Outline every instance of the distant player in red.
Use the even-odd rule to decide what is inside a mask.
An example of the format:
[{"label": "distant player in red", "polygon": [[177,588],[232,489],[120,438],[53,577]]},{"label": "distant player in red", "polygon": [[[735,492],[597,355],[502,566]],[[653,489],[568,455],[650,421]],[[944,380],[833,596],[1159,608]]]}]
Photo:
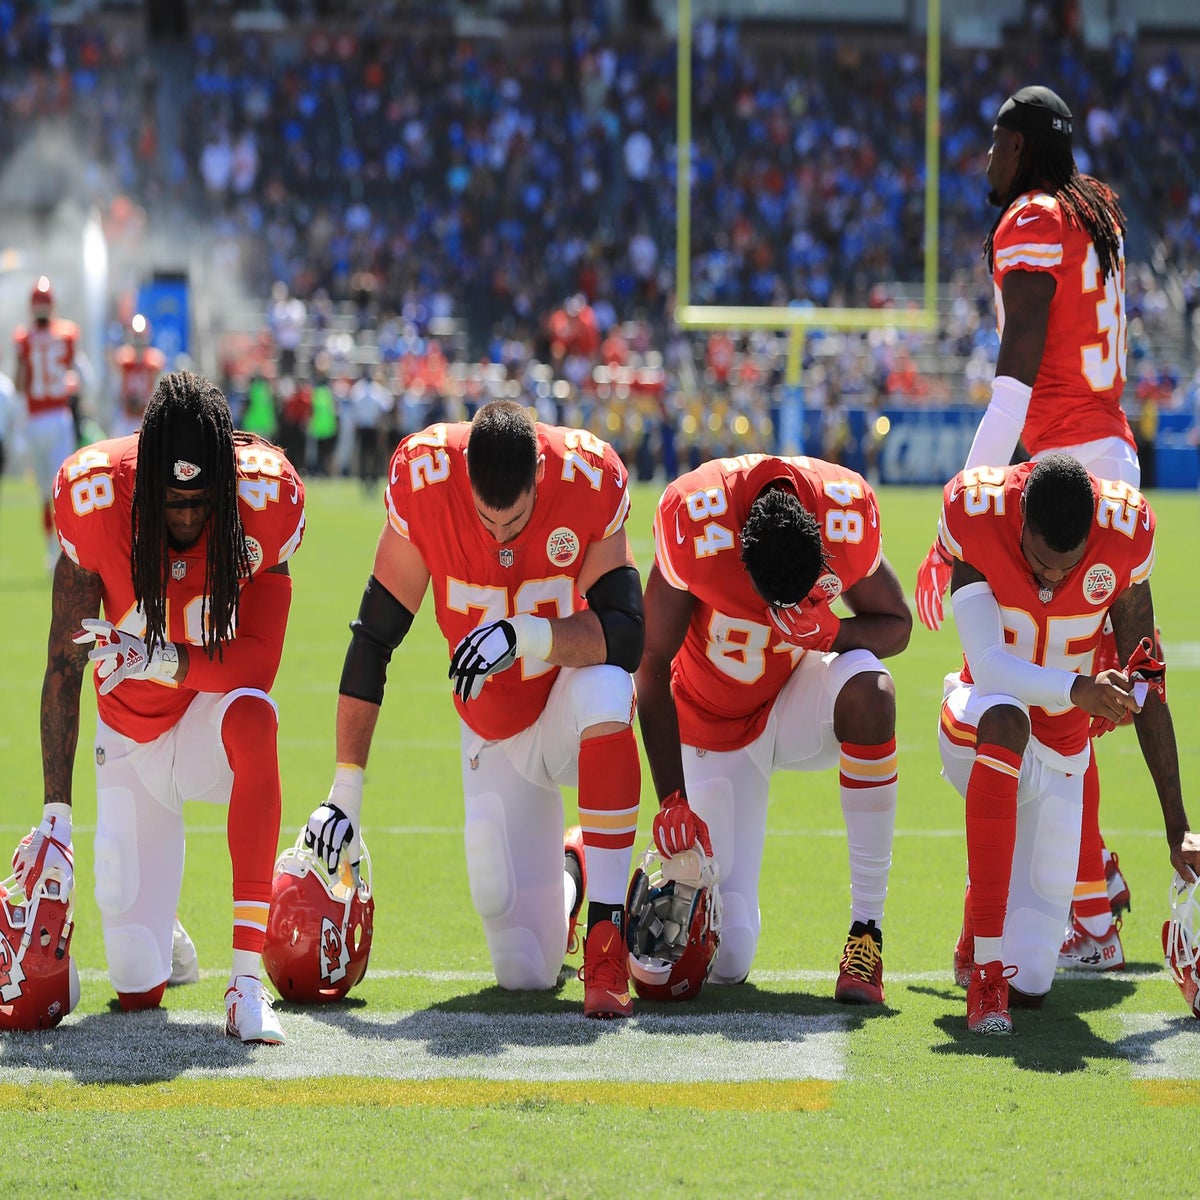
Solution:
[{"label": "distant player in red", "polygon": [[117,349],[114,359],[119,375],[117,387],[117,401],[113,424],[113,437],[120,437],[136,432],[140,427],[148,403],[159,377],[166,368],[166,359],[162,352],[151,344],[152,331],[147,318],[139,312],[130,321],[130,341]]},{"label": "distant player in red", "polygon": [[50,568],[59,555],[53,520],[52,491],[56,472],[62,462],[76,447],[69,375],[75,368],[79,333],[74,322],[54,317],[54,298],[49,278],[40,276],[31,293],[31,325],[18,327],[14,332],[16,355],[15,388],[24,399],[27,416],[26,430],[32,464],[42,504],[42,520],[47,542],[47,561]]},{"label": "distant player in red", "polygon": [[61,555],[56,567],[41,720],[45,798],[44,821],[21,845],[13,861],[19,876],[36,873],[45,854],[70,854],[72,771],[79,730],[80,689],[87,663],[93,661],[98,698],[95,876],[109,975],[124,1009],[157,1007],[168,982],[198,979],[194,949],[175,917],[184,867],[184,800],[226,804],[233,879],[233,967],[226,997],[226,1032],[245,1041],[282,1042],[283,1034],[258,975],[281,818],[275,704],[269,695],[278,668],[292,596],[288,564],[304,531],[304,488],[291,466],[275,448],[251,435],[234,432],[226,399],[216,386],[190,372],[164,375],[153,394],[140,434],[90,445],[65,460],[54,485]]},{"label": "distant player in red", "polygon": [[[1079,459],[1094,476],[1139,486],[1140,472],[1134,438],[1120,403],[1126,380],[1125,264],[1122,244],[1127,225],[1115,194],[1104,183],[1078,172],[1072,153],[1072,113],[1051,89],[1037,86],[1020,89],[1003,104],[996,118],[987,171],[990,201],[1001,210],[984,246],[994,281],[1000,344],[991,397],[964,467],[1008,466],[1019,438],[1034,459],[1060,449]],[[1102,970],[1123,965],[1124,954],[1114,916],[1129,906],[1129,890],[1099,830],[1099,772],[1093,757],[1086,785],[1077,884],[1060,966]],[[917,612],[924,625],[936,630],[942,622],[942,595],[950,579],[950,566],[936,538],[917,576]],[[1115,662],[1111,631],[1101,644],[1106,659]]]},{"label": "distant player in red", "polygon": [[1161,804],[1172,866],[1187,880],[1200,864],[1200,840],[1191,836],[1180,790],[1177,754],[1161,663],[1148,676],[1160,693],[1147,701],[1123,670],[1089,674],[1107,617],[1112,623],[1123,662],[1155,631],[1149,580],[1154,560],[1154,514],[1140,493],[1121,481],[1095,480],[1075,458],[1056,453],[1014,468],[977,468],[960,473],[946,487],[939,535],[944,551],[953,559],[952,605],[965,656],[961,672],[947,677],[939,738],[944,774],[966,799],[966,835],[970,878],[965,927],[955,958],[967,987],[967,1026],[974,1033],[1010,1032],[1009,999],[1036,1008],[1052,983],[1073,891],[1086,767],[1091,757],[1089,715],[1111,725],[1133,710],[1142,750]]},{"label": "distant player in red", "polygon": [[[437,424],[403,439],[393,456],[386,494],[387,515],[344,665],[337,712],[337,768],[329,799],[310,816],[308,842],[332,869],[359,858],[363,773],[382,702],[387,664],[431,586],[437,624],[446,641],[461,732],[466,856],[472,899],[483,923],[497,982],[506,989],[554,988],[583,898],[586,869],[588,905],[583,971],[586,1017],[623,1017],[631,1012],[622,924],[639,804],[640,762],[633,730],[633,671],[640,658],[643,638],[641,585],[625,531],[629,508],[627,471],[612,448],[585,431],[536,424],[522,405],[505,401],[483,405],[470,424]],[[582,835],[569,834],[564,858],[562,785],[577,786]]]},{"label": "distant player in red", "polygon": [[[883,555],[876,497],[864,478],[836,464],[808,458],[781,458],[755,454],[708,462],[666,487],[654,523],[656,553],[645,591],[646,647],[637,678],[640,724],[661,807],[654,824],[656,846],[667,857],[698,845],[717,860],[724,911],[721,939],[709,982],[740,984],[751,970],[760,931],[758,884],[766,832],[769,782],[774,771],[839,769],[842,812],[849,838],[852,922],[834,995],[843,1002],[883,1004],[882,921],[890,867],[897,791],[894,685],[881,659],[905,649],[912,618],[897,577]],[[841,620],[830,606],[840,595],[853,615]]]}]

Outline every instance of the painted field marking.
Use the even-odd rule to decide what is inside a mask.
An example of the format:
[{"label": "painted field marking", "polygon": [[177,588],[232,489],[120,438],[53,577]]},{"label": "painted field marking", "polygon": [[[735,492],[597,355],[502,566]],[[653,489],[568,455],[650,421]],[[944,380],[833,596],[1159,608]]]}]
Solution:
[{"label": "painted field marking", "polygon": [[1123,1034],[1116,1047],[1132,1063],[1132,1073],[1137,1089],[1147,1103],[1158,1105],[1199,1104],[1200,1099],[1194,1082],[1180,1083],[1200,1079],[1200,1022],[1188,1014],[1180,999],[1180,1014],[1149,1013],[1121,1014],[1120,1019]]},{"label": "painted field marking", "polygon": [[141,1112],[188,1108],[270,1109],[285,1106],[306,1108],[479,1108],[498,1105],[542,1106],[548,1103],[617,1106],[657,1111],[665,1107],[699,1111],[776,1112],[815,1112],[829,1108],[836,1085],[824,1080],[761,1080],[747,1083],[665,1084],[590,1082],[544,1082],[437,1079],[425,1081],[325,1076],[313,1079],[191,1079],[116,1088],[109,1084],[0,1084],[0,1108],[12,1107],[35,1112]]},{"label": "painted field marking", "polygon": [[103,1013],[69,1017],[56,1029],[34,1036],[0,1038],[0,1071],[6,1083],[22,1084],[72,1080],[92,1084],[172,1081],[179,1079],[248,1077],[279,1080],[337,1075],[416,1080],[463,1079],[534,1083],[751,1084],[761,1080],[821,1080],[833,1083],[845,1077],[850,1018],[839,1015],[791,1016],[759,1013],[640,1016],[617,1023],[588,1021],[580,1015],[454,1013],[426,1010],[391,1012],[289,1011],[286,1017],[287,1043],[282,1046],[248,1046],[226,1037],[217,1012],[155,1010],[136,1015]]}]

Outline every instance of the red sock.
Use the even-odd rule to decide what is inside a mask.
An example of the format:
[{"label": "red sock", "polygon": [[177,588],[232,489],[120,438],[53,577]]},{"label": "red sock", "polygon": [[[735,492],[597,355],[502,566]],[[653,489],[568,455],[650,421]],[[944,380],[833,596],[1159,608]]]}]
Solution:
[{"label": "red sock", "polygon": [[969,901],[975,938],[1000,938],[1003,934],[1016,834],[1016,800],[1022,755],[993,744],[979,744],[969,779],[966,800],[966,833],[970,886]]},{"label": "red sock", "polygon": [[1098,817],[1100,790],[1098,767],[1093,743],[1093,756],[1084,776],[1081,837],[1079,858],[1073,904],[1077,916],[1081,918],[1112,917],[1105,879],[1103,855],[1103,841],[1099,830]]},{"label": "red sock", "polygon": [[264,941],[281,817],[281,794],[277,750],[277,718],[271,705],[257,696],[243,696],[231,704],[222,722],[222,738],[234,775],[228,815],[227,834],[232,867],[234,916],[233,948],[260,954]]},{"label": "red sock", "polygon": [[640,756],[631,726],[612,734],[583,739],[580,746],[578,773],[578,806],[587,866],[589,901],[609,906],[623,907],[629,880],[633,845],[636,835],[641,783]]}]

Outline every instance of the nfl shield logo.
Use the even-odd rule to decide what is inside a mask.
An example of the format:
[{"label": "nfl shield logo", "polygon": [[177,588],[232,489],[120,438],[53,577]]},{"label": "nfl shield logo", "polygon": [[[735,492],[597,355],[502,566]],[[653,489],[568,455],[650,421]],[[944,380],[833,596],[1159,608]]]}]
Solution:
[{"label": "nfl shield logo", "polygon": [[498,553],[500,565],[506,568],[510,568],[513,564],[514,560],[514,553],[511,549],[503,548]]},{"label": "nfl shield logo", "polygon": [[185,576],[187,569],[187,565],[185,561],[181,560],[177,560],[172,563],[171,570],[172,578],[176,581],[182,580]]}]

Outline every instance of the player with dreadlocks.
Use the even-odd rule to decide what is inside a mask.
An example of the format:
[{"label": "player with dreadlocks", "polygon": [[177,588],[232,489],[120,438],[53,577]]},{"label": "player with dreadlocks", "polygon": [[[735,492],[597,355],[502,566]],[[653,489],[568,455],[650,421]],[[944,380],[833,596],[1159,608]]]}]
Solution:
[{"label": "player with dreadlocks", "polygon": [[97,693],[95,884],[110,979],[125,1011],[158,1006],[168,983],[193,982],[199,977],[195,949],[176,917],[184,860],[183,801],[228,804],[228,842],[232,866],[233,966],[226,996],[226,1032],[244,1041],[283,1042],[283,1033],[259,974],[280,825],[277,708],[269,693],[280,661],[291,597],[288,561],[300,544],[304,527],[304,486],[277,447],[235,430],[221,389],[192,372],[164,374],[150,399],[141,432],[89,445],[63,461],[55,483],[55,515],[62,552],[55,569],[47,665],[42,692],[41,725],[45,804],[42,823],[17,847],[13,867],[29,893],[41,872],[51,867],[71,879],[72,772],[79,732],[80,693],[86,666],[94,662]]},{"label": "player with dreadlocks", "polygon": [[[653,825],[655,844],[664,859],[698,846],[716,861],[724,912],[721,935],[708,984],[739,984],[752,968],[760,930],[759,880],[766,836],[769,780],[776,770],[815,771],[838,768],[841,811],[848,835],[851,915],[833,996],[842,1003],[884,1004],[882,932],[898,791],[895,686],[882,660],[905,649],[913,622],[902,587],[883,553],[877,501],[867,480],[837,464],[813,459],[747,455],[705,463],[667,486],[654,517],[655,557],[645,589],[646,644],[636,678],[641,731],[660,806]],[[840,596],[852,614],[842,619],[830,606]]]},{"label": "player with dreadlocks", "polygon": [[[1072,151],[1073,117],[1064,101],[1046,86],[1029,86],[1007,98],[996,117],[987,168],[988,198],[1001,212],[985,239],[984,251],[995,285],[1000,343],[991,398],[976,433],[964,469],[1008,466],[1019,439],[1034,460],[1060,450],[1079,460],[1093,476],[1135,489],[1141,478],[1133,434],[1121,406],[1126,364],[1125,270],[1123,248],[1126,221],[1113,189],[1078,170]],[[1061,966],[1106,970],[1125,964],[1116,917],[1129,903],[1129,890],[1099,832],[1099,773],[1093,755],[1085,777],[1083,826],[1073,912],[1062,949]],[[918,573],[915,604],[922,623],[936,631],[943,618],[942,596],[950,581],[951,562],[936,538]],[[966,922],[954,959],[960,983],[970,973],[972,937]],[[1110,633],[1099,649],[1106,666],[1118,666]],[[1071,667],[1087,673],[1093,664],[1069,659]]]}]

